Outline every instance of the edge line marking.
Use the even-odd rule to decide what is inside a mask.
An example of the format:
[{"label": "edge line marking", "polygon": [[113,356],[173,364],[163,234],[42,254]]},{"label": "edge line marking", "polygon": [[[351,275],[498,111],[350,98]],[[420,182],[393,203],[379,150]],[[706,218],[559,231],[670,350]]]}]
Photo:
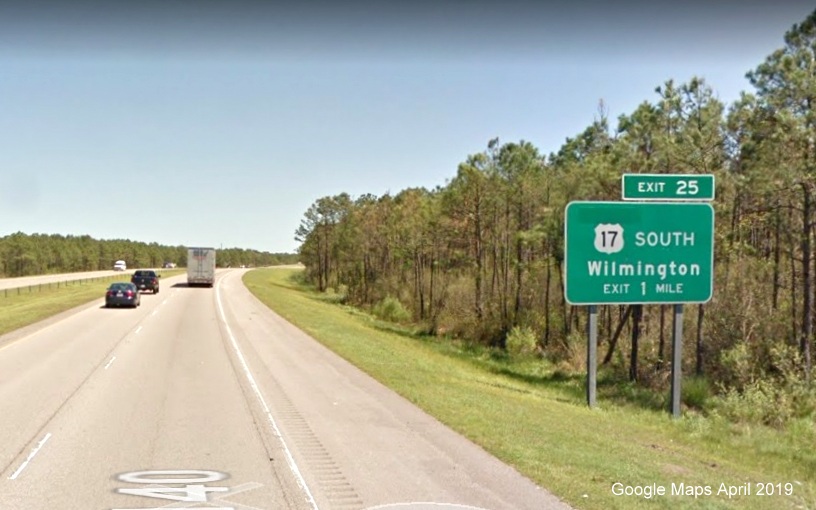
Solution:
[{"label": "edge line marking", "polygon": [[255,395],[260,403],[273,430],[275,435],[280,440],[286,456],[287,464],[294,475],[298,484],[305,494],[309,503],[314,510],[319,510],[316,502],[294,459],[290,450],[263,396],[251,371],[242,352],[239,347],[226,319],[220,295],[221,278],[216,282],[216,298],[221,320],[224,325],[234,350],[241,364],[247,379]]}]

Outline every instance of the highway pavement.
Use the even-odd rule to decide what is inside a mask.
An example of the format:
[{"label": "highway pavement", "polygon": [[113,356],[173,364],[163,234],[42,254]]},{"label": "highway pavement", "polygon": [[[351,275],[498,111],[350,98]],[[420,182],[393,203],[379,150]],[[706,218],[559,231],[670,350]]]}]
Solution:
[{"label": "highway pavement", "polygon": [[184,275],[163,279],[160,295],[144,294],[138,309],[105,309],[101,299],[58,321],[28,330],[25,335],[0,337],[0,510],[211,508],[241,510],[303,509],[464,510],[566,509],[570,507],[336,355],[259,303],[240,282],[244,269],[220,270],[215,288],[187,288]]}]

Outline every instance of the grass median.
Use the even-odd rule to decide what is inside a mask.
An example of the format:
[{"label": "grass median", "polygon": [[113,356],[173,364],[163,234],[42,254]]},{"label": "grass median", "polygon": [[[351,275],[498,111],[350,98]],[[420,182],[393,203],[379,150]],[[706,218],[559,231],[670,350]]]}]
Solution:
[{"label": "grass median", "polygon": [[[37,322],[84,304],[103,298],[106,289],[113,281],[129,281],[133,273],[124,273],[105,277],[47,284],[27,286],[0,291],[0,335],[4,334]],[[162,279],[185,273],[181,270],[161,271]]]},{"label": "grass median", "polygon": [[[542,359],[509,359],[486,349],[458,346],[451,342],[415,334],[377,320],[360,311],[333,303],[297,282],[295,270],[253,270],[243,277],[248,288],[273,310],[370,375],[578,509],[641,508],[816,508],[816,431],[812,423],[800,423],[784,433],[762,427],[739,427],[716,419],[691,415],[673,421],[667,414],[630,405],[608,405],[599,393],[599,408],[588,410],[582,395],[583,378],[566,377]],[[620,491],[637,492],[641,495],[616,495]]]}]

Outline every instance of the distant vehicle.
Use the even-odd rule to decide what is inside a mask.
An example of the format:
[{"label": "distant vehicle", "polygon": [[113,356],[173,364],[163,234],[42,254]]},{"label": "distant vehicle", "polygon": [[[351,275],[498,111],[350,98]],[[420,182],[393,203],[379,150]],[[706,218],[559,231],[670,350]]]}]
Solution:
[{"label": "distant vehicle", "polygon": [[125,261],[123,260],[119,260],[115,262],[113,269],[115,271],[123,271],[127,270],[127,266]]},{"label": "distant vehicle", "polygon": [[114,282],[108,288],[105,297],[105,308],[125,306],[134,308],[140,306],[140,293],[134,284],[126,282]]},{"label": "distant vehicle", "polygon": [[159,293],[160,286],[159,281],[160,276],[154,270],[136,270],[131,278],[131,283],[135,285],[139,289],[143,291],[148,289],[155,294]]},{"label": "distant vehicle", "polygon": [[176,264],[170,261],[164,263],[163,268],[170,268],[168,269],[176,268]]},{"label": "distant vehicle", "polygon": [[215,248],[201,247],[188,248],[187,273],[187,281],[189,286],[205,285],[211,288],[214,284],[215,279],[216,257],[216,252]]}]

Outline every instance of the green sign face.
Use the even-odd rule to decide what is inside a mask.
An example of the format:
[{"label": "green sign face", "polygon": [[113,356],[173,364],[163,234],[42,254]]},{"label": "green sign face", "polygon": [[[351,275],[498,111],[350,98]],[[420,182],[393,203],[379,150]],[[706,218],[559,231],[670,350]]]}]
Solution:
[{"label": "green sign face", "polygon": [[714,200],[715,188],[713,175],[693,174],[622,174],[622,200],[631,200],[646,201],[650,200],[709,201]]},{"label": "green sign face", "polygon": [[578,201],[567,204],[565,218],[565,299],[572,305],[600,304],[703,303],[711,300],[713,289],[713,251],[714,211],[709,203],[665,203],[585,202]]}]

